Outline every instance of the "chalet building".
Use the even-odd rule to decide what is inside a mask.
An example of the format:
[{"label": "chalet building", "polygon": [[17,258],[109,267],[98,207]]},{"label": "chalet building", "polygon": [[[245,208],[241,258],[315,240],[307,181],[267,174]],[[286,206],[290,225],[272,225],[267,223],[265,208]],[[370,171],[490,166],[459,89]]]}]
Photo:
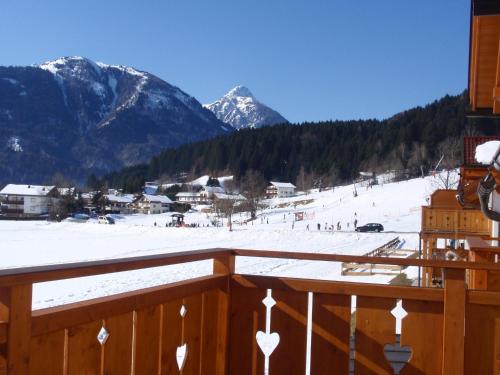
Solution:
[{"label": "chalet building", "polygon": [[266,189],[266,198],[270,199],[271,198],[277,198],[290,197],[295,195],[296,189],[295,185],[287,182],[275,182],[271,181],[269,185]]},{"label": "chalet building", "polygon": [[194,204],[208,204],[212,203],[215,197],[215,194],[224,194],[225,192],[223,188],[221,187],[204,186],[197,192],[180,192],[176,194],[176,200],[181,203]]},{"label": "chalet building", "polygon": [[148,214],[159,214],[169,212],[171,207],[172,202],[167,196],[155,195],[143,194],[135,203],[135,212],[139,213]]},{"label": "chalet building", "polygon": [[130,214],[134,213],[134,202],[136,199],[133,194],[122,194],[115,191],[113,194],[106,194],[105,196],[107,200],[106,209],[106,213],[126,214]]},{"label": "chalet building", "polygon": [[59,194],[55,186],[25,185],[9,184],[0,191],[1,211],[4,216],[11,217],[34,217],[46,215],[48,214],[50,209],[56,201]]}]

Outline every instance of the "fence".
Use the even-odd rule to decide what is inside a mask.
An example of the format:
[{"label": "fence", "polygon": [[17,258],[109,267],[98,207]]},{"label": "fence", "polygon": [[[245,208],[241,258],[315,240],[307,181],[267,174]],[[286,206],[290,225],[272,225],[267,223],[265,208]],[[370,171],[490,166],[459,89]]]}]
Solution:
[{"label": "fence", "polygon": [[[205,250],[144,257],[0,271],[0,351],[3,360],[1,373],[12,375],[41,374],[68,375],[79,374],[204,374],[263,374],[266,367],[270,374],[306,374],[306,367],[311,374],[349,374],[350,342],[354,340],[354,374],[391,374],[395,372],[386,356],[387,345],[400,346],[412,352],[400,374],[500,374],[500,294],[495,292],[468,290],[465,281],[466,269],[500,270],[499,264],[395,258],[228,249]],[[368,263],[444,268],[444,289],[350,283],[344,282],[236,274],[235,259],[240,256],[319,261]],[[214,270],[212,275],[62,306],[32,311],[31,304],[33,283],[183,263],[213,258]],[[394,313],[399,300],[407,315],[401,322],[401,335],[397,340]],[[356,295],[356,310],[353,332],[351,325],[351,298]]]}]

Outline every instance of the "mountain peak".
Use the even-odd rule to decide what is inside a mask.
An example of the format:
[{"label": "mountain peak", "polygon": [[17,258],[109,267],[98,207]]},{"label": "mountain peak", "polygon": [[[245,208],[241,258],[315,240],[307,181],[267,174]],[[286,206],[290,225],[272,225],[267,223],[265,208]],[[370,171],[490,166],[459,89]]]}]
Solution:
[{"label": "mountain peak", "polygon": [[90,67],[94,70],[96,74],[100,74],[101,70],[98,64],[91,60],[87,58],[79,56],[68,56],[64,57],[61,57],[57,59],[44,62],[37,67],[48,71],[54,74],[58,74],[62,70],[74,70],[83,66]]},{"label": "mountain peak", "polygon": [[238,85],[229,91],[225,96],[228,97],[246,97],[253,98],[255,99],[253,95],[250,90],[246,87],[241,85]]},{"label": "mountain peak", "polygon": [[243,86],[236,86],[220,99],[210,104],[204,106],[213,112],[218,119],[231,125],[237,129],[250,128],[254,128],[281,123],[289,122],[277,112],[258,101],[247,87]]}]

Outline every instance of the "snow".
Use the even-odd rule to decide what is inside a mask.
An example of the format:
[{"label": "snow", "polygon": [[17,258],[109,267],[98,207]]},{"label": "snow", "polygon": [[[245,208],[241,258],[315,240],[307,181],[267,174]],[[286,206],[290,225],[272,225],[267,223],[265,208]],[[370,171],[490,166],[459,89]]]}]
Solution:
[{"label": "snow", "polygon": [[10,83],[15,86],[22,86],[18,80],[10,78],[3,78],[1,79]]},{"label": "snow", "polygon": [[252,128],[279,122],[286,122],[286,120],[279,114],[258,101],[253,95],[248,88],[241,86],[236,86],[221,98],[214,102],[209,104],[205,104],[204,107],[213,112],[218,119],[233,126],[235,129]]},{"label": "snow", "polygon": [[488,165],[492,163],[494,157],[500,148],[500,141],[489,141],[477,146],[475,152],[475,159],[480,163],[486,164]]},{"label": "snow", "polygon": [[[170,213],[154,215],[115,215],[116,225],[99,224],[94,218],[85,223],[65,221],[60,223],[0,221],[0,235],[3,249],[8,249],[0,259],[0,268],[20,267],[139,256],[218,247],[285,251],[302,251],[314,253],[363,254],[399,236],[405,249],[418,249],[420,222],[420,206],[426,204],[426,199],[433,190],[434,177],[380,185],[368,189],[357,187],[358,196],[354,197],[352,184],[320,192],[316,191],[289,198],[276,198],[265,202],[269,207],[259,211],[257,219],[250,223],[248,213],[233,214],[234,225],[231,233],[227,227],[206,226],[214,219],[211,215],[197,211],[185,213],[185,223],[200,225],[195,228],[179,228],[165,227],[171,220]],[[171,282],[212,273],[212,264],[209,260],[186,264],[37,284],[34,286],[33,307],[37,309]],[[392,276],[342,276],[340,263],[237,257],[236,271],[241,273],[274,275],[375,283],[388,283]],[[384,225],[386,233],[360,233],[353,231],[354,218],[361,225],[370,222],[378,222]],[[324,227],[338,222],[342,224],[343,231],[325,231]],[[293,223],[294,212],[303,212],[306,220]],[[416,275],[415,269],[411,268],[406,272],[411,278]],[[319,222],[321,230],[316,229]]]},{"label": "snow", "polygon": [[169,203],[173,203],[167,196],[157,195],[143,194],[143,196],[146,200],[150,202]]},{"label": "snow", "polygon": [[24,150],[22,146],[21,145],[21,141],[19,137],[14,136],[8,139],[7,145],[9,148],[15,152],[23,152]]},{"label": "snow", "polygon": [[271,181],[270,184],[278,188],[297,188],[292,183],[284,182],[279,182]]},{"label": "snow", "polygon": [[113,194],[108,194],[104,196],[111,202],[122,203],[131,203],[133,202],[135,198],[134,195],[130,194],[117,195]]},{"label": "snow", "polygon": [[0,192],[0,195],[12,195],[35,196],[45,196],[56,187],[54,186],[30,185],[7,184]]},{"label": "snow", "polygon": [[[192,185],[206,186],[210,177],[209,175],[204,175],[188,183]],[[226,182],[234,180],[232,175],[230,176],[226,176],[216,177],[219,182],[223,188]]]}]

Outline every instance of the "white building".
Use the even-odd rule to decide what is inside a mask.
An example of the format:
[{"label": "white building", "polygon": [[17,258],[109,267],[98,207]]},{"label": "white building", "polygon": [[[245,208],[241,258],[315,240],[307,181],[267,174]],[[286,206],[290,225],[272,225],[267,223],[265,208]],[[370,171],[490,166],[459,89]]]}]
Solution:
[{"label": "white building", "polygon": [[266,190],[266,198],[273,198],[277,197],[281,198],[286,197],[290,197],[295,195],[296,188],[293,184],[286,182],[274,182],[272,180]]},{"label": "white building", "polygon": [[137,213],[152,214],[159,214],[171,211],[170,210],[170,207],[173,202],[166,196],[157,195],[143,194],[143,196],[136,201],[135,205]]},{"label": "white building", "polygon": [[107,200],[106,208],[106,212],[111,213],[125,214],[129,214],[133,213],[134,209],[134,204],[135,198],[133,194],[122,194],[115,192],[112,194],[108,194],[104,196]]},{"label": "white building", "polygon": [[181,203],[198,204],[208,204],[212,202],[216,194],[224,194],[225,192],[223,188],[221,187],[204,186],[197,192],[180,192],[176,194],[176,200]]},{"label": "white building", "polygon": [[34,217],[49,214],[49,208],[54,204],[58,194],[57,189],[53,186],[29,185],[8,184],[0,192],[1,206],[1,210],[6,216],[19,217]]}]

